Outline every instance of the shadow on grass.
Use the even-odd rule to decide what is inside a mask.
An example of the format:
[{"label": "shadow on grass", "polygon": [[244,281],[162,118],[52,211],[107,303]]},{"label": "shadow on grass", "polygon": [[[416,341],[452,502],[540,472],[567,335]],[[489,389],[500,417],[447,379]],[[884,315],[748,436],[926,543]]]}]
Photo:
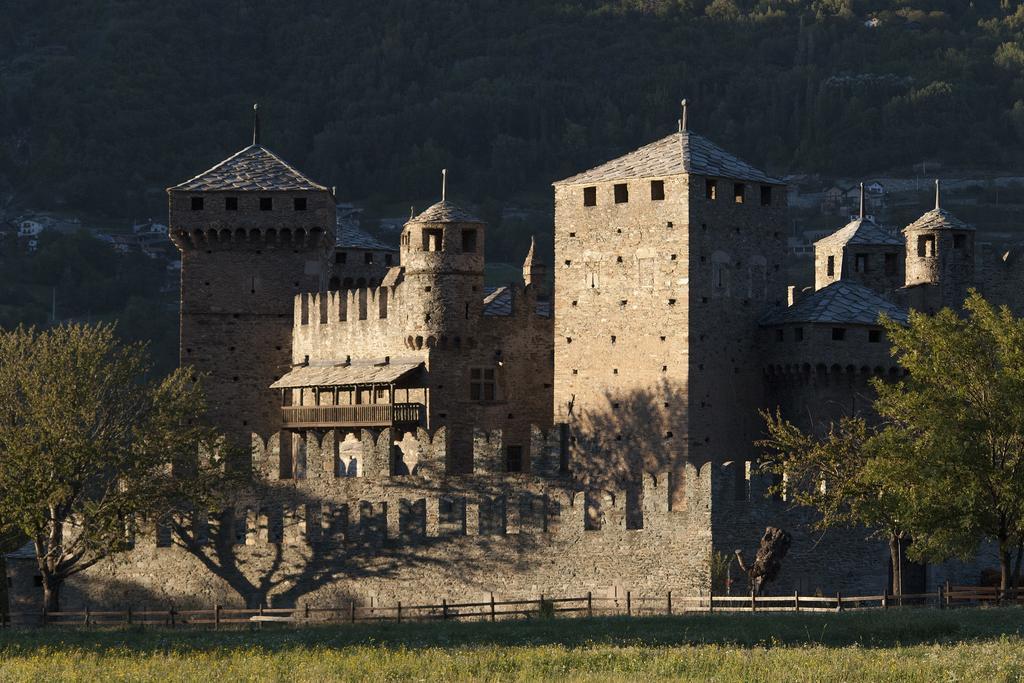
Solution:
[{"label": "shadow on grass", "polygon": [[363,646],[398,649],[557,645],[571,648],[597,645],[657,647],[717,644],[744,647],[765,647],[819,645],[829,647],[857,646],[874,648],[987,640],[1007,635],[1024,636],[1024,608],[962,609],[953,610],[915,609],[838,614],[698,614],[667,617],[559,619],[506,622],[371,624],[295,627],[271,625],[261,630],[228,630],[145,628],[91,629],[55,628],[0,631],[0,658],[32,654],[35,650],[74,648],[90,652],[185,653],[192,651],[228,651],[258,648],[267,651]]}]

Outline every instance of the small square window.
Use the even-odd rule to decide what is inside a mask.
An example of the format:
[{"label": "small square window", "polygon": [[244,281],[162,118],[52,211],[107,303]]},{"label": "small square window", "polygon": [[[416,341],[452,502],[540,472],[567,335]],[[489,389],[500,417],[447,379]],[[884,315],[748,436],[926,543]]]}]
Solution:
[{"label": "small square window", "polygon": [[336,264],[345,264],[347,260],[347,252],[336,252],[335,259]]},{"label": "small square window", "polygon": [[705,191],[706,199],[711,200],[717,200],[717,181],[714,179],[705,179]]},{"label": "small square window", "polygon": [[736,204],[740,204],[744,203],[745,197],[745,184],[741,183],[734,183],[734,201]]},{"label": "small square window", "polygon": [[869,330],[868,335],[868,341],[871,343],[879,343],[881,340],[881,330]]},{"label": "small square window", "polygon": [[869,270],[869,255],[864,253],[855,254],[855,272],[860,273],[867,273]]},{"label": "small square window", "polygon": [[463,229],[461,234],[462,248],[462,253],[477,253],[477,231],[474,229]]},{"label": "small square window", "polygon": [[596,206],[597,202],[597,188],[593,186],[583,188],[583,192],[584,206]]},{"label": "small square window", "polygon": [[665,200],[665,195],[664,180],[652,180],[650,184],[651,190],[651,199],[655,201]]},{"label": "small square window", "polygon": [[273,197],[259,197],[259,207],[261,211],[271,211],[273,208]]},{"label": "small square window", "polygon": [[966,247],[966,234],[954,234],[954,241],[953,245],[955,249],[962,249]]},{"label": "small square window", "polygon": [[307,208],[307,199],[304,197],[296,197],[293,201],[294,211],[305,211]]},{"label": "small square window", "polygon": [[831,255],[827,257],[827,275],[830,277],[834,277],[835,273],[835,256]]},{"label": "small square window", "polygon": [[834,327],[832,330],[831,338],[835,341],[841,341],[845,339],[846,328]]},{"label": "small square window", "polygon": [[770,206],[772,203],[772,187],[765,185],[760,188],[761,196],[761,206]]},{"label": "small square window", "polygon": [[617,204],[629,202],[628,185],[624,183],[619,184],[615,184],[613,188],[614,192],[614,202]]},{"label": "small square window", "polygon": [[439,252],[443,250],[443,229],[437,228],[427,228],[422,231],[423,247],[423,251],[435,252]]},{"label": "small square window", "polygon": [[196,211],[203,210],[204,206],[204,197],[191,197],[191,210]]},{"label": "small square window", "polygon": [[230,211],[238,211],[238,197],[225,197],[225,210]]},{"label": "small square window", "polygon": [[371,252],[366,252],[364,255],[364,260],[365,264],[369,265],[373,265],[374,261],[374,254]]},{"label": "small square window", "polygon": [[798,341],[803,341],[804,337],[804,331],[802,327],[798,327],[794,329],[794,340],[800,342]]},{"label": "small square window", "polygon": [[884,259],[884,267],[886,275],[897,275],[898,267],[897,255],[892,253],[886,253]]}]

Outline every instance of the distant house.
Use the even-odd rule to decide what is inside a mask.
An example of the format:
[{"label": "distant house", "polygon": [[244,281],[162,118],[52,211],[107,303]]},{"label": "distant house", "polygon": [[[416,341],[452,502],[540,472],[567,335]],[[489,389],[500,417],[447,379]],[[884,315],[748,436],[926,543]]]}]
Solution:
[{"label": "distant house", "polygon": [[876,17],[872,17],[863,23],[866,28],[873,29],[877,28],[881,25],[881,21]]},{"label": "distant house", "polygon": [[885,195],[885,187],[880,183],[876,181],[871,182],[866,184],[865,187],[866,192],[873,195]]},{"label": "distant house", "polygon": [[23,219],[18,222],[18,238],[37,238],[45,229],[45,224],[39,221],[32,219]]},{"label": "distant house", "polygon": [[844,198],[844,191],[836,186],[832,186],[822,194],[821,209],[822,213],[833,213],[839,210]]}]

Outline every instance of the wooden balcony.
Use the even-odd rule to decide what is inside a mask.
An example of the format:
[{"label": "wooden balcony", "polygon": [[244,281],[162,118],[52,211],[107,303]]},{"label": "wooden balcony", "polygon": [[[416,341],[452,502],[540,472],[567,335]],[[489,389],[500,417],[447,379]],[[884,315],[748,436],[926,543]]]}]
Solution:
[{"label": "wooden balcony", "polygon": [[305,406],[288,406],[282,407],[283,426],[288,428],[381,427],[396,425],[425,424],[425,407],[418,403],[396,403],[390,404],[339,405]]}]

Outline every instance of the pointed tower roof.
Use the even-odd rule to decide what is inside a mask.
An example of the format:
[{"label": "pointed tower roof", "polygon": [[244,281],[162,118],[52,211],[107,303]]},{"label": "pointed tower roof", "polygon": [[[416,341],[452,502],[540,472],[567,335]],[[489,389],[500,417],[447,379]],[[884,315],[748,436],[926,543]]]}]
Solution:
[{"label": "pointed tower roof", "polygon": [[468,211],[446,200],[442,200],[429,207],[418,215],[410,219],[408,222],[428,223],[481,223],[483,222]]},{"label": "pointed tower roof", "polygon": [[904,246],[904,241],[884,228],[868,218],[859,218],[852,221],[832,234],[815,241],[815,245],[870,245],[893,246]]},{"label": "pointed tower roof", "polygon": [[170,190],[203,192],[210,191],[310,191],[314,190],[327,191],[327,188],[311,180],[279,157],[259,144],[252,144],[204,172],[180,184],[170,188]]},{"label": "pointed tower roof", "polygon": [[666,137],[581,173],[553,183],[557,186],[684,174],[695,174],[771,184],[783,184],[782,180],[771,176],[731,154],[704,137],[685,129],[685,122],[681,122],[681,130]]},{"label": "pointed tower roof", "polygon": [[924,214],[914,222],[905,228],[903,232],[916,231],[949,230],[974,231],[975,227],[958,218],[948,211],[942,208],[940,204],[940,189],[939,180],[935,179],[935,207]]},{"label": "pointed tower roof", "polygon": [[539,258],[536,256],[535,241],[535,237],[531,235],[531,240],[529,249],[523,265],[524,271],[535,266],[543,265]]}]

